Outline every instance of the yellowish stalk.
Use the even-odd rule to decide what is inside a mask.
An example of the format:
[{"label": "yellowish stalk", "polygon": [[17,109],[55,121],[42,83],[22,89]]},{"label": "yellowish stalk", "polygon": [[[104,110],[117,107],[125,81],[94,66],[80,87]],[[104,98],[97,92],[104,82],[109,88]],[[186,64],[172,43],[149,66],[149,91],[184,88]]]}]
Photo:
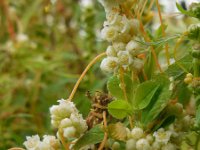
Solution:
[{"label": "yellowish stalk", "polygon": [[68,99],[69,100],[71,101],[73,98],[75,94],[80,83],[86,74],[87,72],[91,67],[93,65],[101,58],[106,55],[105,51],[104,53],[102,53],[97,56],[90,62],[81,75],[75,85]]}]

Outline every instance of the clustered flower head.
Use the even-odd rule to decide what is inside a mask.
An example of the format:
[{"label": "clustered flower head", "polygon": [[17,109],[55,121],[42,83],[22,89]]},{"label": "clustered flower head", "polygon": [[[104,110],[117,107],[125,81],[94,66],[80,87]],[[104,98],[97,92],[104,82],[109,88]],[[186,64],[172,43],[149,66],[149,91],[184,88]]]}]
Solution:
[{"label": "clustered flower head", "polygon": [[48,135],[44,135],[43,138],[43,140],[41,141],[39,136],[38,135],[34,135],[32,136],[28,136],[26,137],[26,141],[23,143],[27,150],[56,150],[60,149],[60,143],[58,139],[57,140],[55,136]]},{"label": "clustered flower head", "polygon": [[173,143],[173,137],[174,137],[178,138],[179,134],[180,133],[173,131],[175,130],[168,129],[170,130],[166,130],[162,128],[161,128],[154,132],[153,133],[145,134],[142,128],[136,127],[135,127],[130,131],[127,127],[127,137],[126,146],[126,150],[176,150],[178,146],[177,147],[176,143]]},{"label": "clustered flower head", "polygon": [[67,139],[76,138],[80,137],[81,134],[87,130],[87,126],[86,122],[78,111],[73,102],[67,101],[63,99],[59,100],[58,99],[59,105],[54,105],[50,108],[51,118],[51,122],[54,127],[58,128],[58,132],[57,134],[59,138],[60,136],[60,134]]},{"label": "clustered flower head", "polygon": [[119,0],[115,1],[111,0],[99,0],[102,5],[104,6],[106,14],[106,19],[108,19],[104,22],[104,26],[101,32],[101,38],[111,43],[107,48],[106,52],[107,56],[107,58],[103,59],[103,60],[100,66],[103,71],[110,73],[114,72],[118,70],[118,68],[122,67],[124,69],[128,69],[128,68],[140,70],[143,65],[143,60],[139,58],[137,58],[137,55],[141,54],[141,45],[137,42],[138,38],[139,21],[135,19],[131,19],[126,16],[127,15],[121,14],[120,15],[119,9],[120,9],[119,5],[122,3],[127,2],[125,1]]}]

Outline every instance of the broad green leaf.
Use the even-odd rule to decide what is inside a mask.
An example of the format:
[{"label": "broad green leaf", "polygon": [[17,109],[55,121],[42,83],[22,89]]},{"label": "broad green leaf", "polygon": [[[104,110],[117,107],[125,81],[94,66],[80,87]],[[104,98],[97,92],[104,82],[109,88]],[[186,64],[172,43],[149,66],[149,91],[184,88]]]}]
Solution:
[{"label": "broad green leaf", "polygon": [[108,112],[114,117],[118,119],[122,119],[126,117],[127,116],[132,113],[132,109],[129,103],[124,100],[116,100],[112,101],[112,102],[108,104]]},{"label": "broad green leaf", "polygon": [[134,97],[132,101],[132,105],[134,109],[143,109],[148,106],[159,87],[159,83],[158,83],[154,81],[148,81],[144,82],[137,87],[136,90]]},{"label": "broad green leaf", "polygon": [[103,140],[104,136],[104,132],[102,128],[101,129],[100,125],[98,125],[94,127],[82,136],[76,143],[73,148],[75,149],[73,150],[78,150],[82,147],[87,145],[100,143]]},{"label": "broad green leaf", "polygon": [[120,85],[120,81],[118,77],[116,76],[112,76],[108,81],[107,86],[108,90],[111,94],[113,96],[117,98],[118,99],[124,99],[124,95],[122,90],[119,85]]},{"label": "broad green leaf", "polygon": [[191,63],[192,65],[192,57],[191,55],[187,55],[185,56],[176,62],[169,66],[167,70],[165,72],[169,75],[167,76],[174,77],[174,79],[178,79],[179,78],[187,72],[185,71],[189,72],[191,70],[192,66]]},{"label": "broad green leaf", "polygon": [[[110,78],[107,84],[107,87],[112,96],[113,96],[118,99],[125,99],[125,97],[123,91],[120,86],[120,80],[118,76],[114,76]],[[129,76],[125,74],[124,77],[125,86],[126,92],[127,97],[129,102],[130,102],[133,96],[133,90],[136,86],[138,83],[136,81],[132,81],[130,77]]]},{"label": "broad green leaf", "polygon": [[170,99],[171,93],[173,93],[166,88],[164,88],[160,93],[156,99],[152,100],[156,102],[150,107],[152,108],[147,108],[144,112],[142,116],[143,117],[142,121],[145,125],[146,124],[151,121],[155,119],[159,114],[167,105],[167,104]]},{"label": "broad green leaf", "polygon": [[160,84],[160,86],[157,91],[155,95],[148,106],[144,109],[142,113],[142,117],[141,122],[145,125],[146,125],[150,122],[154,120],[159,114],[166,106],[171,97],[172,91],[169,90],[169,82],[168,78],[162,75],[160,75],[155,78],[155,82]]}]

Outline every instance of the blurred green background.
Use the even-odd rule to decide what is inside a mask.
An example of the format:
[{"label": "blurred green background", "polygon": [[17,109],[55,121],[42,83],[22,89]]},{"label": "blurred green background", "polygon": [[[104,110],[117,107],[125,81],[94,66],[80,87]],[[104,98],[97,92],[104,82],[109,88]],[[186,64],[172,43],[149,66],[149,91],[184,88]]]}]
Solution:
[{"label": "blurred green background", "polygon": [[[105,50],[106,44],[102,42],[97,38],[103,22],[105,19],[104,9],[96,2],[91,6],[87,6],[83,7],[81,3],[77,0],[33,0],[0,0],[0,136],[0,149],[5,149],[16,146],[21,146],[27,135],[40,134],[38,135],[49,134],[56,134],[50,124],[49,107],[54,104],[59,99],[68,97],[77,79],[90,60],[98,54]],[[86,117],[90,107],[90,100],[84,95],[87,90],[92,92],[105,88],[106,76],[98,69],[100,61],[92,68],[82,82],[74,99],[81,113]]]},{"label": "blurred green background", "polygon": [[[105,19],[105,13],[102,6],[95,0],[90,1],[90,5],[85,5],[86,0],[0,0],[0,136],[0,150],[3,150],[12,147],[22,147],[25,137],[29,135],[39,134],[41,136],[45,134],[54,134],[57,132],[51,127],[50,120],[49,109],[57,100],[62,98],[66,99],[69,95],[78,78],[91,59],[105,50],[108,43],[102,41],[99,37],[103,22]],[[102,73],[99,67],[99,61],[87,74],[79,87],[74,99],[76,105],[85,118],[90,110],[90,100],[84,95],[88,91],[94,93],[95,91],[106,90],[106,83],[108,76]],[[187,28],[194,20],[188,17],[177,18],[176,15],[171,15],[165,12],[164,17],[167,28],[167,36],[171,36],[175,34],[184,32]],[[155,10],[153,14],[144,11],[143,17],[146,30],[151,35],[160,25],[157,12]],[[177,57],[180,58],[189,53],[190,47],[187,40],[177,53]],[[170,41],[169,45],[171,58],[173,58],[173,49],[175,41]],[[161,52],[159,58],[162,66],[164,58],[164,52]],[[153,9],[156,10],[155,6]]]}]

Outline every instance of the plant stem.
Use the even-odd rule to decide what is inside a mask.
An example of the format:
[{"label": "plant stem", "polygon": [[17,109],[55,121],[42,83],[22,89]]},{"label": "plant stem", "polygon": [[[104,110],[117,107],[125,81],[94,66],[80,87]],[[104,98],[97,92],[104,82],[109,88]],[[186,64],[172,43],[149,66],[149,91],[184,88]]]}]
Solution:
[{"label": "plant stem", "polygon": [[90,62],[81,75],[75,85],[68,99],[69,100],[71,101],[73,98],[75,94],[80,83],[86,74],[87,72],[91,67],[93,65],[101,58],[106,55],[105,51],[104,53],[102,53],[97,56]]},{"label": "plant stem", "polygon": [[[159,18],[161,26],[162,32],[162,36],[165,37],[166,36],[164,27],[163,23],[162,18],[160,7],[158,0],[156,0],[156,5],[158,10]],[[166,42],[165,47],[165,52],[168,66],[169,64],[170,66],[170,59],[169,54],[168,45]]]},{"label": "plant stem", "polygon": [[106,111],[103,111],[103,120],[105,132],[104,134],[104,138],[99,147],[98,150],[103,150],[103,149],[108,137],[108,134],[106,130],[107,128],[107,124],[106,115]]}]

